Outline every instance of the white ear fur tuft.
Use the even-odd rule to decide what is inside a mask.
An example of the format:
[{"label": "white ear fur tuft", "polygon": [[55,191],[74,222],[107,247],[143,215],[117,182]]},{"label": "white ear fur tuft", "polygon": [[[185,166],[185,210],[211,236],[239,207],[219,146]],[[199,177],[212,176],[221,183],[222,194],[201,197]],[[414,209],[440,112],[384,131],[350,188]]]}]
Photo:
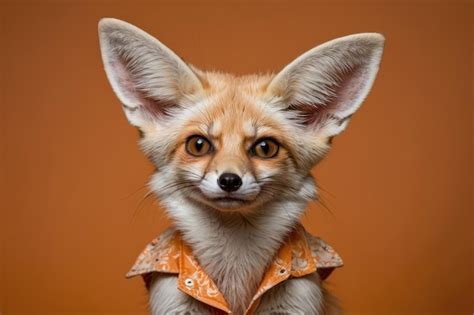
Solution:
[{"label": "white ear fur tuft", "polygon": [[312,127],[324,136],[331,137],[344,130],[350,117],[359,107],[369,92],[377,73],[383,52],[384,38],[380,33],[361,33],[336,39],[314,48],[301,55],[278,73],[268,86],[267,91],[272,97],[278,97],[287,109],[295,110],[300,114],[301,122]]},{"label": "white ear fur tuft", "polygon": [[131,124],[140,127],[148,121],[166,113],[170,106],[177,105],[181,99],[187,96],[198,94],[203,88],[200,80],[190,67],[173,52],[159,41],[140,29],[126,22],[110,18],[102,18],[99,23],[99,35],[102,58],[107,76],[114,91],[124,106],[125,113]]}]

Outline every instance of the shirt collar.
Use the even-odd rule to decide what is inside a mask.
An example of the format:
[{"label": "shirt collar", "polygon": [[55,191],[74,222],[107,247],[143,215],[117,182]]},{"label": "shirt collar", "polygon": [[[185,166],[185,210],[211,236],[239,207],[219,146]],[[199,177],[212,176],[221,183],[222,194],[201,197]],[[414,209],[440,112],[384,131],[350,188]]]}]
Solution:
[{"label": "shirt collar", "polygon": [[[150,243],[140,255],[132,268],[127,275],[128,278],[138,275],[145,275],[152,272],[178,273],[178,288],[185,293],[204,303],[230,314],[229,306],[215,284],[202,268],[194,256],[191,247],[183,241],[179,232],[169,229]],[[299,224],[289,235],[281,246],[265,273],[259,287],[248,308],[246,314],[251,314],[256,307],[261,296],[271,288],[291,277],[301,277],[321,269],[320,275],[328,276],[333,268],[342,266],[342,260],[332,248],[320,239],[309,234]]]}]

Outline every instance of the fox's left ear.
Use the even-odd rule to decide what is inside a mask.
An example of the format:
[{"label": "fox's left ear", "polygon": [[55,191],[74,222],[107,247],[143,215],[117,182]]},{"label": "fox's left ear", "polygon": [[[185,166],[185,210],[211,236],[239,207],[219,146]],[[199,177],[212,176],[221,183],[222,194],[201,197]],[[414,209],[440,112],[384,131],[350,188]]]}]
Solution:
[{"label": "fox's left ear", "polygon": [[377,73],[383,52],[384,38],[381,34],[373,33],[362,33],[336,39],[314,48],[300,56],[278,73],[268,86],[267,91],[271,97],[275,97],[288,110],[295,111],[300,122],[323,137],[332,137],[344,130],[351,116],[359,107],[369,92]]}]

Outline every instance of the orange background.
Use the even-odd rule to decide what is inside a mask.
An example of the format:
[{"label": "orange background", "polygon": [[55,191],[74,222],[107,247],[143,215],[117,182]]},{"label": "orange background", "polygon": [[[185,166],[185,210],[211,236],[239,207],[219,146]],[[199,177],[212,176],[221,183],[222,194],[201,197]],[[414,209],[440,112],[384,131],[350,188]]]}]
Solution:
[{"label": "orange background", "polygon": [[386,47],[381,69],[370,96],[351,122],[347,131],[336,139],[331,154],[314,170],[327,209],[320,204],[312,204],[303,221],[308,229],[333,245],[343,257],[346,265],[331,276],[329,284],[341,299],[349,314],[470,314],[474,311],[473,272],[472,108],[473,104],[473,4],[436,1],[376,3],[287,1],[239,2],[76,1],[63,1],[1,2],[1,189],[0,314],[5,315],[30,314],[146,314],[146,294],[140,279],[125,280],[124,275],[146,243],[170,223],[152,199],[143,200],[146,182],[153,169],[138,149],[136,131],[128,125],[119,104],[106,79],[100,58],[96,28],[99,18],[107,16],[127,20],[154,35],[190,62],[203,68],[242,73],[277,70],[306,50],[329,39],[356,32],[377,31],[386,35]]}]

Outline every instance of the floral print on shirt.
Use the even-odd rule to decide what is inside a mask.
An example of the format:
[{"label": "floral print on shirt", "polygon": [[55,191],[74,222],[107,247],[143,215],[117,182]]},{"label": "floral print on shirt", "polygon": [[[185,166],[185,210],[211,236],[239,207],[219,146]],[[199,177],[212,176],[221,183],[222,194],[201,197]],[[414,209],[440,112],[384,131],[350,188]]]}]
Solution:
[{"label": "floral print on shirt", "polygon": [[[198,263],[192,252],[192,248],[183,241],[179,232],[171,228],[164,232],[148,244],[126,276],[130,278],[138,275],[146,276],[152,272],[173,273],[178,274],[178,288],[185,293],[202,302],[216,309],[216,314],[220,312],[231,313],[227,303],[215,284]],[[246,315],[253,314],[262,295],[271,288],[291,277],[300,277],[317,271],[323,281],[334,269],[343,265],[342,260],[332,247],[319,238],[309,234],[300,223],[290,234],[280,248],[264,275],[259,287],[246,311]]]}]

